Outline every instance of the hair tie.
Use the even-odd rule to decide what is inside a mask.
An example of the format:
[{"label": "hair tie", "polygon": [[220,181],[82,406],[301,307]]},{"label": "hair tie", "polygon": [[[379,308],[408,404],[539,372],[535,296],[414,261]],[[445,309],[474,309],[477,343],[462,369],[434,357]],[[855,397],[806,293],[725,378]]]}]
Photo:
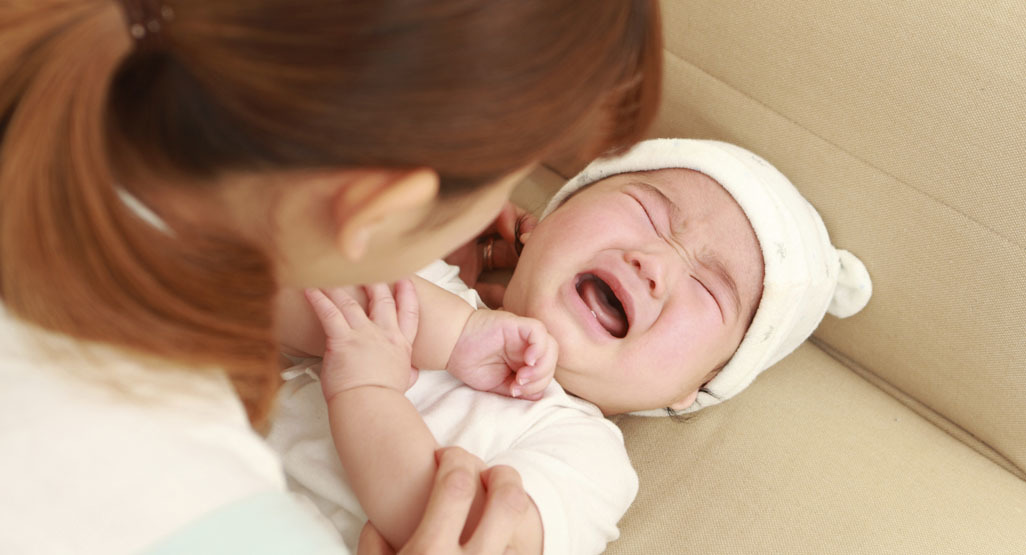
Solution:
[{"label": "hair tie", "polygon": [[138,47],[144,45],[149,47],[159,44],[163,29],[166,24],[174,19],[174,11],[161,0],[120,0],[126,16],[130,36],[134,39]]}]

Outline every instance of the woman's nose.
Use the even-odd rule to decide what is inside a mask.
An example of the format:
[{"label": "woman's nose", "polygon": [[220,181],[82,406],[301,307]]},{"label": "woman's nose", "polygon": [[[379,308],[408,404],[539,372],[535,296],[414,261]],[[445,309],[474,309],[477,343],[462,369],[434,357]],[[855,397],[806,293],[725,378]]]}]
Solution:
[{"label": "woman's nose", "polygon": [[660,297],[666,289],[665,276],[665,265],[658,255],[654,253],[648,253],[641,251],[627,251],[624,257],[625,261],[635,270],[639,278],[645,282],[652,297]]}]

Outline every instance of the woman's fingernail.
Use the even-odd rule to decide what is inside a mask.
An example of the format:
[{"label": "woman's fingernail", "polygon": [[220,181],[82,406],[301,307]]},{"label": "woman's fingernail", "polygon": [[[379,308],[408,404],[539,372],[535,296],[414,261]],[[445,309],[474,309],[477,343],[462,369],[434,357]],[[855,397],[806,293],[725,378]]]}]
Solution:
[{"label": "woman's fingernail", "polygon": [[522,393],[522,389],[518,386],[512,386],[511,389],[511,396],[515,398],[519,397]]}]

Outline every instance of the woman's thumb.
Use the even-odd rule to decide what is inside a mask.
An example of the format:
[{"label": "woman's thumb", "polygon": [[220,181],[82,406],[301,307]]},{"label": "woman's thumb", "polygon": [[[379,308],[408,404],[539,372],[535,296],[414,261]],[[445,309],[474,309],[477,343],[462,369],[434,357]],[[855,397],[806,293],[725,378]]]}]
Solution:
[{"label": "woman's thumb", "polygon": [[362,529],[359,539],[357,551],[357,555],[395,555],[395,552],[376,529],[369,520]]}]

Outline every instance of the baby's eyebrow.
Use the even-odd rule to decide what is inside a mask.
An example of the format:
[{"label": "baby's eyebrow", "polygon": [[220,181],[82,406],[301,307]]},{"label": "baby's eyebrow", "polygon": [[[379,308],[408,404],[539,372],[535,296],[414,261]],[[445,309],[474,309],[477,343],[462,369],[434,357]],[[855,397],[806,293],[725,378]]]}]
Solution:
[{"label": "baby's eyebrow", "polygon": [[[741,301],[738,286],[718,256],[711,252],[705,251],[696,256],[697,262],[701,265],[725,286],[734,309],[735,318],[740,318],[741,312]],[[679,225],[681,211],[677,204],[658,188],[643,182],[631,183],[654,195],[658,200],[671,214],[671,224]]]},{"label": "baby's eyebrow", "polygon": [[680,225],[681,213],[679,206],[668,197],[659,189],[647,183],[638,181],[632,184],[655,196],[660,204],[670,213],[670,221],[671,227]]}]

